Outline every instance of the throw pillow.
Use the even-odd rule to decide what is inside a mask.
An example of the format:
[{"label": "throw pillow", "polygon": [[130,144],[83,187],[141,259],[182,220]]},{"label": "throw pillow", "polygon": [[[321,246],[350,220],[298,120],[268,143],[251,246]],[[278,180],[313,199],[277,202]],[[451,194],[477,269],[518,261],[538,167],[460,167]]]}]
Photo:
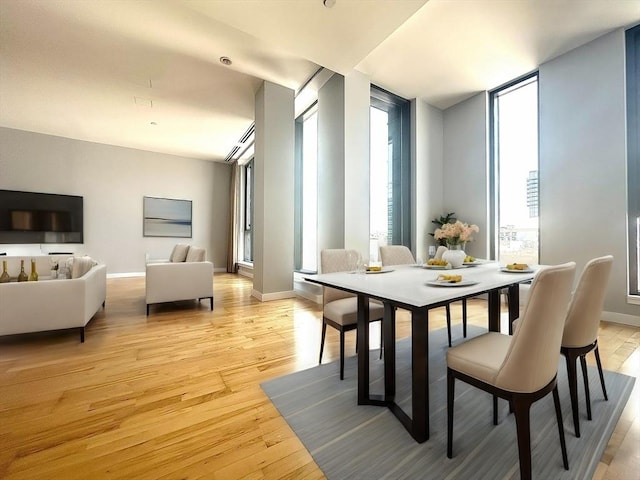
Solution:
[{"label": "throw pillow", "polygon": [[205,261],[206,257],[206,252],[204,248],[190,247],[185,262],[201,262]]},{"label": "throw pillow", "polygon": [[79,278],[85,275],[93,266],[98,264],[91,257],[87,256],[80,257],[74,257],[71,272],[71,279]]},{"label": "throw pillow", "polygon": [[190,247],[188,244],[176,244],[174,248],[170,257],[170,262],[184,262],[186,259],[188,251]]}]

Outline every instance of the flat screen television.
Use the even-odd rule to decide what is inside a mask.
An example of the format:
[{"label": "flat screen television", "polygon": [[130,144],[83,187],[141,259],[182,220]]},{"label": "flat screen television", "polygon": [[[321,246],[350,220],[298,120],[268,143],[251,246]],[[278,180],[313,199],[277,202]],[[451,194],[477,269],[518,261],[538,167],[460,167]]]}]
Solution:
[{"label": "flat screen television", "polygon": [[83,197],[78,196],[5,190],[0,190],[0,244],[51,243],[83,243]]}]

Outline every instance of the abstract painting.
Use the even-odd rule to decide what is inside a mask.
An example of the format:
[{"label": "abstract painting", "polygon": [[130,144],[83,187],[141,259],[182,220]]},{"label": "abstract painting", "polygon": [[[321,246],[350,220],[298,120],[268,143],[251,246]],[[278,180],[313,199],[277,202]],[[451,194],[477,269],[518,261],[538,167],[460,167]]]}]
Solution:
[{"label": "abstract painting", "polygon": [[148,237],[181,237],[192,238],[192,201],[151,197],[144,197],[143,220],[143,236]]}]

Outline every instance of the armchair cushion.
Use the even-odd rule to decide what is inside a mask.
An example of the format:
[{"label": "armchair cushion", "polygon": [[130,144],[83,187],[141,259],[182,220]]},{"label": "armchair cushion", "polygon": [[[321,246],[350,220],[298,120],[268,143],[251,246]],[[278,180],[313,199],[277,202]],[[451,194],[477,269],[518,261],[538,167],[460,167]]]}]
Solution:
[{"label": "armchair cushion", "polygon": [[170,262],[185,262],[190,246],[187,244],[176,244],[173,249],[173,250],[169,259]]},{"label": "armchair cushion", "polygon": [[202,262],[206,260],[206,250],[203,248],[193,247],[193,246],[189,248],[185,261],[188,262]]}]

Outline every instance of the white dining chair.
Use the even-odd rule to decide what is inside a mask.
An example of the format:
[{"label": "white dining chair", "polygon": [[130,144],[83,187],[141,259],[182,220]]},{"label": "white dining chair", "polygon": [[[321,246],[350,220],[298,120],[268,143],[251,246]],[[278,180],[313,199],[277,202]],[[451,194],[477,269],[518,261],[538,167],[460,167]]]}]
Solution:
[{"label": "white dining chair", "polygon": [[[329,287],[323,287],[323,320],[319,360],[321,364],[326,334],[327,325],[338,330],[340,335],[340,379],[344,380],[344,360],[345,332],[357,329],[357,297],[347,292]],[[359,253],[355,250],[339,249],[326,249],[321,251],[321,273],[330,273],[356,270],[357,264],[361,261]],[[384,310],[383,305],[377,302],[369,301],[369,322],[382,321]],[[382,354],[382,327],[381,332],[380,354]]]},{"label": "white dining chair", "polygon": [[580,276],[567,313],[561,346],[561,352],[566,360],[574,426],[576,438],[580,435],[576,361],[579,357],[582,370],[588,421],[592,419],[591,405],[586,362],[586,353],[594,352],[604,398],[608,400],[597,342],[598,330],[602,314],[606,290],[613,263],[613,257],[609,255],[593,259],[587,263]]},{"label": "white dining chair", "polygon": [[561,410],[557,385],[557,373],[565,318],[575,271],[575,262],[565,264],[546,268],[537,273],[530,290],[530,295],[521,317],[519,326],[512,336],[494,332],[486,333],[447,350],[446,356],[447,368],[447,426],[448,430],[447,457],[453,458],[453,424],[455,389],[455,379],[461,380],[494,396],[494,424],[497,424],[497,397],[508,400],[515,416],[521,480],[531,479],[530,407],[534,402],[553,392],[554,402],[564,468],[569,469]]}]

